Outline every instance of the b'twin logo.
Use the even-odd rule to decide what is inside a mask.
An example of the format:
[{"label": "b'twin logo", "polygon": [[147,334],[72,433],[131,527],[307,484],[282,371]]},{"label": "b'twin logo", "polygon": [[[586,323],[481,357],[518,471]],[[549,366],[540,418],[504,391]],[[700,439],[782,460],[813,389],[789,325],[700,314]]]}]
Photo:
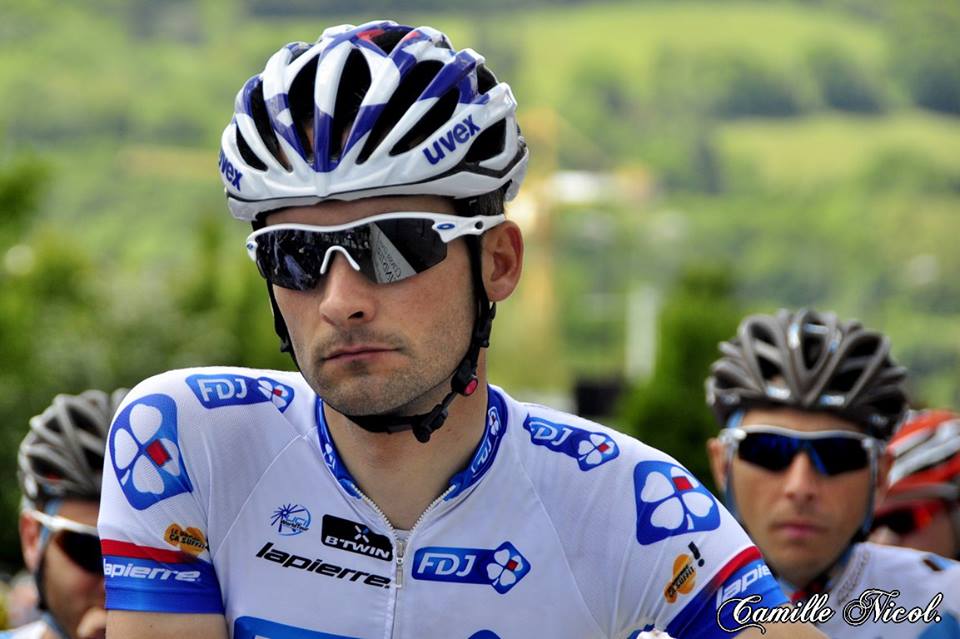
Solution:
[{"label": "b'twin logo", "polygon": [[423,152],[426,158],[431,165],[435,165],[441,161],[446,155],[444,148],[448,152],[454,152],[458,145],[465,143],[482,130],[473,121],[471,114],[452,127],[432,143],[432,153],[430,148],[424,148]]},{"label": "b'twin logo", "polygon": [[392,543],[387,536],[372,532],[366,525],[330,515],[324,515],[322,523],[322,544],[335,548],[387,561],[392,561],[393,557]]}]

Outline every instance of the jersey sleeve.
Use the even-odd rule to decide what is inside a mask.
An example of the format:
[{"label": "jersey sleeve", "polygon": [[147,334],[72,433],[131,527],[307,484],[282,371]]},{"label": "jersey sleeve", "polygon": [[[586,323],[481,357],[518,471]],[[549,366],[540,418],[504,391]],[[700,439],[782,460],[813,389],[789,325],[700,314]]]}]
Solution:
[{"label": "jersey sleeve", "polygon": [[626,540],[618,602],[620,636],[627,636],[631,629],[657,628],[677,639],[730,638],[738,625],[733,618],[734,602],[724,606],[725,601],[757,595],[762,599],[752,606],[774,607],[784,604],[787,600],[756,547],[722,504],[687,469],[661,453],[660,458],[642,459],[632,464],[632,513],[635,517],[631,538]]},{"label": "jersey sleeve", "polygon": [[98,525],[103,555],[107,609],[154,612],[199,613],[224,613],[222,596],[211,558],[205,499],[200,493],[209,478],[203,464],[206,457],[194,420],[182,375],[172,372],[146,380],[130,392],[115,417],[108,436]]}]

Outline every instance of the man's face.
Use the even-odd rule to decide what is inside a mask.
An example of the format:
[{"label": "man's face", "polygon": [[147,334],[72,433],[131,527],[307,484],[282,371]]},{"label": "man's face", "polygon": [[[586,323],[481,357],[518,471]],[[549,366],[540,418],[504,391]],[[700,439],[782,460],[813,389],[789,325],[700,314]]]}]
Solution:
[{"label": "man's face", "polygon": [[[448,245],[446,258],[437,265],[411,277],[390,284],[375,284],[351,267],[343,255],[337,253],[315,290],[299,291],[274,287],[275,298],[288,328],[301,371],[314,389],[328,404],[341,413],[363,415],[394,411],[408,413],[429,411],[449,389],[447,381],[467,349],[474,321],[474,310],[470,264],[465,242],[459,238]],[[268,215],[267,224],[296,223],[319,225],[342,224],[381,213],[403,211],[454,213],[450,200],[432,196],[398,196],[365,199],[349,202],[324,202],[316,205],[284,209]]]},{"label": "man's face", "polygon": [[[102,574],[93,574],[80,567],[65,553],[59,542],[59,533],[50,533],[51,537],[43,553],[43,587],[47,604],[52,614],[73,639],[101,639],[105,636],[104,587]],[[22,515],[21,524],[21,534],[25,558],[29,569],[35,573],[41,559],[40,535],[41,524]],[[99,506],[97,502],[69,499],[64,500],[56,515],[87,525],[96,526]]]},{"label": "man's face", "polygon": [[[807,453],[797,453],[787,468],[777,473],[734,457],[731,466],[725,474],[725,446],[713,439],[710,445],[712,468],[720,486],[731,480],[734,498],[741,521],[774,570],[792,584],[801,587],[831,566],[843,551],[862,523],[868,504],[871,481],[869,468],[827,476],[818,473]],[[751,425],[777,426],[804,432],[831,430],[861,431],[853,423],[828,414],[784,408],[748,410],[743,417],[742,428],[749,432]]]}]

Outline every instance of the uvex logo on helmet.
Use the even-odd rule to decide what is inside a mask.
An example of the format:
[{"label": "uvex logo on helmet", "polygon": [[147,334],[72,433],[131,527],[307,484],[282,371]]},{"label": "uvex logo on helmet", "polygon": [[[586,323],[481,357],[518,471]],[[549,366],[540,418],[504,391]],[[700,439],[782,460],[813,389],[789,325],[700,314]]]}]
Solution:
[{"label": "uvex logo on helmet", "polygon": [[241,190],[240,181],[244,174],[236,168],[227,158],[223,151],[221,149],[219,156],[219,165],[220,171],[229,182],[239,191]]},{"label": "uvex logo on helmet", "polygon": [[432,143],[433,155],[429,147],[423,149],[423,153],[430,164],[435,165],[445,157],[444,147],[449,152],[454,152],[458,144],[464,144],[469,140],[477,133],[482,130],[473,121],[471,114],[449,129]]}]

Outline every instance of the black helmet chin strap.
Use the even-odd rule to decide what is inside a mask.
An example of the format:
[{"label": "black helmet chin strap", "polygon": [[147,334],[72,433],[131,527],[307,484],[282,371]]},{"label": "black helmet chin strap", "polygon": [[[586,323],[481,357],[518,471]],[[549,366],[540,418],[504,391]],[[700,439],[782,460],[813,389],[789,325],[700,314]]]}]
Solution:
[{"label": "black helmet chin strap", "polygon": [[[466,239],[477,306],[471,339],[468,349],[451,375],[451,391],[430,412],[417,415],[399,415],[390,413],[377,415],[343,415],[363,429],[373,433],[392,433],[412,430],[416,439],[422,443],[428,442],[433,432],[442,426],[448,415],[448,407],[457,395],[469,396],[474,393],[478,385],[477,371],[480,349],[488,347],[494,317],[496,311],[495,304],[490,303],[483,284],[481,266],[481,248],[480,237],[467,235]],[[274,328],[281,342],[280,350],[290,355],[298,369],[300,369],[285,322],[276,301],[271,283],[267,280],[266,284],[274,318]]]}]

